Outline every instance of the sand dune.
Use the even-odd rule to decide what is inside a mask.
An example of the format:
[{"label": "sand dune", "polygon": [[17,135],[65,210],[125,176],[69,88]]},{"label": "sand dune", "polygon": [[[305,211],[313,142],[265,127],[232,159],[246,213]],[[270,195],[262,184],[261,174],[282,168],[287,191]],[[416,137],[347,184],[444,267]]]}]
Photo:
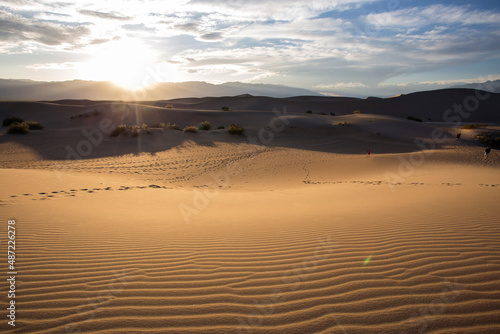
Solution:
[{"label": "sand dune", "polygon": [[[426,124],[386,115],[369,114],[334,116],[290,112],[277,118],[287,125],[267,140],[258,137],[277,115],[270,111],[231,111],[167,109],[160,106],[102,102],[98,104],[43,103],[13,104],[0,110],[3,115],[23,106],[20,116],[42,121],[47,129],[22,136],[0,134],[0,210],[3,221],[17,219],[17,324],[13,333],[296,333],[500,333],[500,210],[497,205],[500,192],[500,156],[495,149],[485,163],[482,157],[483,147],[474,140],[475,130],[464,130],[460,142],[453,137],[457,129],[445,124]],[[192,134],[166,129],[137,137],[105,138],[86,156],[66,161],[67,145],[75,149],[82,140],[89,140],[81,132],[96,129],[105,117],[113,123],[150,123],[169,120],[184,126],[207,120],[218,126],[238,122],[246,127],[245,136],[231,136],[222,129]],[[73,119],[69,117],[97,109],[102,112],[97,116]],[[432,138],[437,128],[443,136],[438,143]],[[1,233],[0,240],[5,246],[8,234]],[[496,134],[499,129],[491,125],[487,130]],[[372,157],[364,157],[368,148],[372,150]]]}]

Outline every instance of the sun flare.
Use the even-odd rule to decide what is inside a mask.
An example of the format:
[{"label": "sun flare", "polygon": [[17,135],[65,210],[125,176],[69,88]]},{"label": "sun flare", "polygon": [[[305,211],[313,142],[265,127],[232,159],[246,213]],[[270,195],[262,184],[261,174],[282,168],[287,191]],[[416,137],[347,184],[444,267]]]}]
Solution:
[{"label": "sun flare", "polygon": [[121,40],[111,43],[103,48],[96,49],[96,53],[93,58],[89,63],[85,71],[89,79],[101,81],[111,81],[120,86],[131,90],[140,89],[153,83],[150,79],[150,73],[155,64],[155,54],[151,49],[140,41],[131,39]]}]

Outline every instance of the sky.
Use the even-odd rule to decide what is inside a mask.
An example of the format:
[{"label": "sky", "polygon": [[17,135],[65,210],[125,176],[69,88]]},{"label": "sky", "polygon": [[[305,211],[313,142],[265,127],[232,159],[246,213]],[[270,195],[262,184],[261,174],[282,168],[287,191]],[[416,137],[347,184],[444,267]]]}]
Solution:
[{"label": "sky", "polygon": [[0,78],[44,81],[85,80],[113,81],[127,88],[136,89],[160,82],[204,81],[209,83],[240,82],[276,84],[308,89],[328,95],[373,96],[388,96],[415,91],[444,88],[465,82],[479,82],[500,79],[500,0],[455,1],[401,0],[189,0],[64,0],[58,1],[2,0],[0,4]]}]

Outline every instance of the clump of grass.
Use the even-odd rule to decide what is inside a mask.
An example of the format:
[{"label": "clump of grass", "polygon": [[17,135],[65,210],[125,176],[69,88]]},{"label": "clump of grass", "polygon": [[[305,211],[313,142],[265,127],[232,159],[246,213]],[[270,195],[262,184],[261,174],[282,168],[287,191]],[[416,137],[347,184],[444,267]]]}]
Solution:
[{"label": "clump of grass", "polygon": [[408,116],[407,119],[410,120],[419,122],[423,122],[422,119],[416,117],[410,116]]},{"label": "clump of grass", "polygon": [[202,122],[198,124],[198,128],[199,130],[203,130],[207,131],[211,129],[211,123],[207,121],[203,121],[205,122]]},{"label": "clump of grass", "polygon": [[242,134],[244,133],[244,129],[241,125],[237,124],[230,124],[227,129],[228,133],[233,134]]},{"label": "clump of grass", "polygon": [[350,122],[339,122],[337,123],[336,124],[336,125],[341,126],[347,126],[351,124]]},{"label": "clump of grass", "polygon": [[217,128],[218,130],[225,129],[225,127],[223,126],[218,126]]},{"label": "clump of grass", "polygon": [[221,110],[224,111],[229,111],[232,109],[228,108],[230,107],[225,106],[221,107]]},{"label": "clump of grass", "polygon": [[136,137],[138,136],[140,131],[140,127],[137,125],[132,125],[129,127],[131,132],[132,137]]},{"label": "clump of grass", "polygon": [[183,131],[186,133],[196,133],[198,132],[198,128],[195,126],[188,126],[183,129]]},{"label": "clump of grass", "polygon": [[20,122],[15,122],[10,124],[8,129],[7,132],[9,134],[27,134],[29,129],[29,125],[25,122],[19,123]]},{"label": "clump of grass", "polygon": [[475,140],[479,141],[484,144],[488,143],[490,141],[492,134],[485,134],[487,135],[481,134],[479,134],[475,136]]},{"label": "clump of grass", "polygon": [[35,121],[28,121],[23,123],[26,123],[28,126],[30,131],[31,130],[42,130],[44,127],[39,123]]},{"label": "clump of grass", "polygon": [[175,130],[181,130],[181,129],[178,125],[174,124],[171,124],[169,121],[166,125],[167,130],[168,129]]},{"label": "clump of grass", "polygon": [[101,112],[97,109],[90,112],[83,113],[71,116],[70,119],[81,118],[89,118],[91,116],[97,116],[101,114]]},{"label": "clump of grass", "polygon": [[336,114],[333,112],[330,113],[331,116],[335,116]]},{"label": "clump of grass", "polygon": [[7,116],[3,121],[3,126],[9,126],[14,123],[18,123],[20,124],[24,122],[24,120],[18,117],[12,116]]},{"label": "clump of grass", "polygon": [[472,123],[474,124],[467,124],[462,127],[462,129],[473,129],[484,128],[487,126],[482,124],[478,124]]},{"label": "clump of grass", "polygon": [[352,113],[355,114],[359,114],[362,112],[360,110],[356,110]]},{"label": "clump of grass", "polygon": [[173,109],[173,105],[172,104],[168,104],[164,107],[168,109]]},{"label": "clump of grass", "polygon": [[111,131],[110,136],[111,137],[117,137],[122,134],[124,134],[124,136],[127,132],[128,131],[127,126],[122,124],[122,125],[117,126],[116,128]]},{"label": "clump of grass", "polygon": [[307,109],[306,114],[312,114],[312,110],[308,110]]}]

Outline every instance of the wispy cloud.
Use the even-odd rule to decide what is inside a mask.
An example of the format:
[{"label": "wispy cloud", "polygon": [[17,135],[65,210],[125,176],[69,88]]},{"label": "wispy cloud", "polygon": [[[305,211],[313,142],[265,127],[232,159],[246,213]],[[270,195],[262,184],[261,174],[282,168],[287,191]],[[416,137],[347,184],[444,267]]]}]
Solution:
[{"label": "wispy cloud", "polygon": [[0,9],[0,41],[16,43],[26,41],[33,41],[50,46],[66,44],[73,44],[81,38],[90,34],[90,30],[86,25],[75,26],[67,26],[51,23],[31,20],[8,12]]},{"label": "wispy cloud", "polygon": [[62,70],[75,69],[80,67],[83,63],[73,62],[65,62],[63,63],[48,63],[34,64],[25,66],[26,68],[36,70]]},{"label": "wispy cloud", "polygon": [[471,10],[467,7],[463,6],[454,6],[437,4],[426,7],[421,7],[407,8],[389,12],[379,13],[373,13],[366,16],[367,23],[380,27],[403,28],[416,27],[420,27],[439,24],[444,25],[452,24],[457,25],[491,24],[500,25],[500,13],[496,11],[478,10]]},{"label": "wispy cloud", "polygon": [[124,16],[121,15],[116,13],[108,12],[103,12],[88,10],[81,10],[78,12],[84,15],[93,16],[103,19],[110,20],[128,21],[132,19],[132,17]]}]

